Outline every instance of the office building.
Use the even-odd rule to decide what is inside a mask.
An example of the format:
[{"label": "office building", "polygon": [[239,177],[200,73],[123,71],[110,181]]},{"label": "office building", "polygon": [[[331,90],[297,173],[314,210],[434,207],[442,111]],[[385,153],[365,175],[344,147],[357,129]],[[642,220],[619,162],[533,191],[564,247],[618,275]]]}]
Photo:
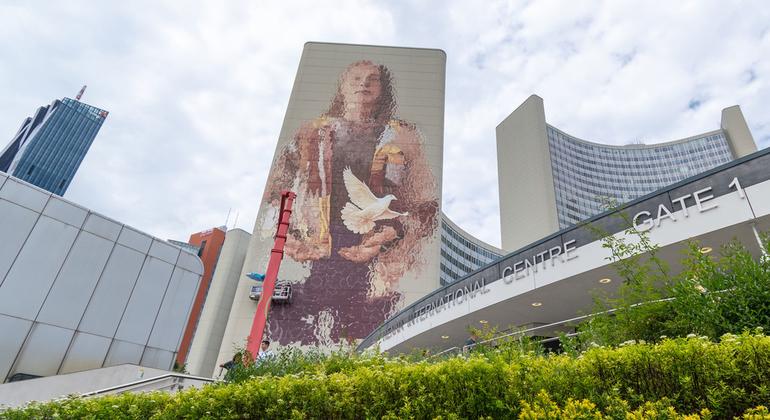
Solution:
[{"label": "office building", "polygon": [[20,128],[9,144],[0,154],[0,170],[48,191],[61,196],[65,193],[108,114],[106,111],[69,98],[62,98],[46,106],[40,107],[34,115],[25,119]]},{"label": "office building", "polygon": [[502,257],[506,253],[498,248],[484,242],[463,230],[442,213],[441,226],[440,282],[442,286],[453,282]]},{"label": "office building", "polygon": [[498,168],[502,238],[502,248],[511,251],[605,211],[616,204],[621,204],[756,151],[756,145],[738,105],[722,110],[721,123],[717,129],[676,141],[646,145],[634,144],[615,146],[581,140],[546,123],[543,99],[533,94],[497,127]]}]

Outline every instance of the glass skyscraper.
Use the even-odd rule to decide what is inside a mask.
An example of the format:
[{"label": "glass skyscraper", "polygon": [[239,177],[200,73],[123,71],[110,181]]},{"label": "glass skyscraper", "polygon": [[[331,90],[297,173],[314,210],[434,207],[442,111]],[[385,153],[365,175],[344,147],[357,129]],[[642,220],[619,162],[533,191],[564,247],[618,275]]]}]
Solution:
[{"label": "glass skyscraper", "polygon": [[81,163],[108,114],[106,111],[69,98],[63,98],[39,109],[34,115],[24,120],[21,127],[9,144],[0,154],[0,170],[48,191],[61,196],[65,193]]}]

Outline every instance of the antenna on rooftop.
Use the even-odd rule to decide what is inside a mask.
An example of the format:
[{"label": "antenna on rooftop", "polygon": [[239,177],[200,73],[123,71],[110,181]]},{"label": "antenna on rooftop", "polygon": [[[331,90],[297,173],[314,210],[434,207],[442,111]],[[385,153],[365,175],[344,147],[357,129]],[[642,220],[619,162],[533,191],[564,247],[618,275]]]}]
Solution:
[{"label": "antenna on rooftop", "polygon": [[84,92],[87,87],[87,85],[84,85],[78,93],[75,99],[78,101],[80,101],[81,98],[84,93]]},{"label": "antenna on rooftop", "polygon": [[228,211],[225,223],[225,226],[228,226],[228,224],[232,208],[229,208]]}]

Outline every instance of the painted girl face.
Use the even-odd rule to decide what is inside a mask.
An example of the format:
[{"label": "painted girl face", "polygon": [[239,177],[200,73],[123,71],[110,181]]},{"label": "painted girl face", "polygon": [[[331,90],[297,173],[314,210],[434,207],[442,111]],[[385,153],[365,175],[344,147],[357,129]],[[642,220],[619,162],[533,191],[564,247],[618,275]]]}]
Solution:
[{"label": "painted girl face", "polygon": [[358,107],[369,108],[374,105],[379,98],[382,92],[381,75],[379,68],[371,64],[362,63],[349,68],[344,75],[341,86],[341,92],[348,108]]}]

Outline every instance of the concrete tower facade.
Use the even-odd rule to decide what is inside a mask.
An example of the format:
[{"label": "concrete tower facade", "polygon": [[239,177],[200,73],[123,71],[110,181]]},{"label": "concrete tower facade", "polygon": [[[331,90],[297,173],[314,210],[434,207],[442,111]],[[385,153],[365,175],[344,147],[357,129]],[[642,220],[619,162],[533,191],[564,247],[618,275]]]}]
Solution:
[{"label": "concrete tower facade", "polygon": [[273,243],[279,192],[285,188],[297,192],[290,233],[278,278],[292,286],[292,300],[271,306],[268,337],[281,345],[333,347],[341,343],[362,338],[391,314],[439,285],[439,250],[445,63],[445,53],[439,50],[316,43],[305,44],[273,162],[216,363],[231,359],[234,345],[243,345],[250,330],[257,303],[248,296],[254,282],[244,276],[249,272],[264,272]]}]

